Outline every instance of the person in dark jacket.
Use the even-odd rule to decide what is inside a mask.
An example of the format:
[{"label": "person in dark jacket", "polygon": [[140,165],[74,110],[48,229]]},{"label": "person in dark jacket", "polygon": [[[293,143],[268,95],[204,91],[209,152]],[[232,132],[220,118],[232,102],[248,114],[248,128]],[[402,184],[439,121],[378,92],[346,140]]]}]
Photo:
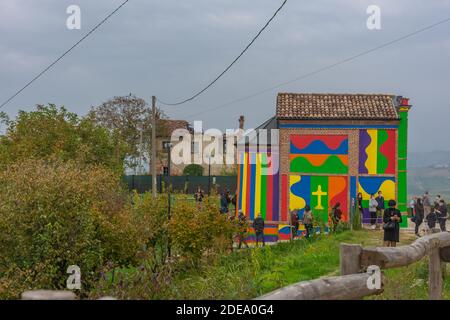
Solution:
[{"label": "person in dark jacket", "polygon": [[298,210],[293,210],[291,213],[291,222],[292,238],[294,238],[296,237],[298,232],[299,226]]},{"label": "person in dark jacket", "polygon": [[376,210],[377,219],[377,223],[378,223],[378,219],[380,219],[383,217],[385,208],[385,200],[383,196],[382,191],[378,191],[378,196],[377,194],[376,200],[378,204]]},{"label": "person in dark jacket", "polygon": [[417,198],[414,205],[414,215],[413,219],[415,224],[415,233],[417,236],[421,236],[419,234],[419,228],[423,221],[424,217],[424,208],[423,203],[421,198]]},{"label": "person in dark jacket", "polygon": [[302,223],[304,224],[306,230],[306,234],[305,236],[307,239],[311,237],[313,234],[313,215],[311,209],[309,205],[306,205],[304,211]]},{"label": "person in dark jacket", "polygon": [[356,202],[356,208],[353,220],[354,227],[360,228],[363,222],[364,222],[363,213],[364,213],[363,208],[363,197],[361,192],[360,191],[357,195]]},{"label": "person in dark jacket", "polygon": [[264,228],[265,224],[263,219],[260,213],[259,213],[253,222],[253,227],[255,231],[256,241],[256,247],[258,246],[259,240],[260,239],[262,239],[263,246],[265,246],[264,233]]},{"label": "person in dark jacket", "polygon": [[389,200],[388,205],[390,206],[384,212],[383,218],[384,226],[384,242],[385,246],[390,247],[395,247],[397,242],[399,242],[400,228],[400,224],[402,220],[401,212],[396,208],[396,200]]},{"label": "person in dark jacket", "polygon": [[198,202],[202,202],[202,201],[204,197],[203,191],[201,190],[200,185],[197,189],[197,190],[194,195],[195,201]]},{"label": "person in dark jacket", "polygon": [[247,234],[248,225],[247,222],[246,217],[242,211],[239,211],[238,218],[238,226],[239,230],[238,237],[238,249],[242,249],[241,248],[243,242],[247,249],[249,247],[246,240]]},{"label": "person in dark jacket", "polygon": [[332,209],[332,217],[333,227],[333,231],[336,231],[336,229],[338,225],[342,218],[342,211],[340,208],[340,204],[338,201]]},{"label": "person in dark jacket", "polygon": [[447,205],[443,199],[439,200],[439,212],[437,218],[442,232],[446,231],[446,224],[448,212]]},{"label": "person in dark jacket", "polygon": [[235,193],[231,199],[231,204],[233,205],[235,212],[236,210],[237,200],[237,196]]},{"label": "person in dark jacket", "polygon": [[431,230],[435,228],[436,227],[436,223],[438,220],[438,211],[439,207],[440,206],[436,205],[432,207],[431,206],[431,210],[427,217],[427,222],[428,226]]},{"label": "person in dark jacket", "polygon": [[229,209],[228,208],[230,202],[229,197],[229,193],[227,192],[225,192],[221,194],[220,203],[220,212],[223,213],[228,213]]},{"label": "person in dark jacket", "polygon": [[363,210],[363,203],[362,205],[363,198],[362,193],[358,193],[357,196],[357,206],[360,213],[362,216]]},{"label": "person in dark jacket", "polygon": [[426,191],[422,198],[423,202],[424,210],[424,219],[427,220],[428,220],[427,216],[431,211],[432,208],[429,193],[430,192]]}]

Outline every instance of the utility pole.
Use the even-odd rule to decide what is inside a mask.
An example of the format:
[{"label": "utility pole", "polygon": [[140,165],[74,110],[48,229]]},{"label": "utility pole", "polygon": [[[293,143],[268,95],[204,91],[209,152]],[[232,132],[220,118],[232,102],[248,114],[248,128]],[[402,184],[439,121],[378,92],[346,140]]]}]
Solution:
[{"label": "utility pole", "polygon": [[[168,176],[168,188],[167,186],[168,194],[168,221],[170,224],[171,214],[171,150],[172,144],[170,141],[167,145],[168,157],[168,172],[167,170]],[[168,252],[168,256],[170,259],[171,255],[171,244],[170,233],[168,236],[168,247],[167,245]]]},{"label": "utility pole", "polygon": [[208,163],[208,194],[210,197],[211,193],[211,158],[209,155],[208,160],[209,160]]},{"label": "utility pole", "polygon": [[152,95],[152,132],[151,161],[151,165],[152,187],[152,193],[154,198],[156,198],[157,186],[156,165],[156,97]]}]

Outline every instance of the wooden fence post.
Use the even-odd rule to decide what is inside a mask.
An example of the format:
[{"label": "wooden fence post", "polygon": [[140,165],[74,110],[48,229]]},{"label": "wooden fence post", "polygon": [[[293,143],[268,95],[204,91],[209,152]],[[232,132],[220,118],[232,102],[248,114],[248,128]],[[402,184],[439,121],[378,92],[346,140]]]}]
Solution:
[{"label": "wooden fence post", "polygon": [[442,269],[440,253],[440,248],[433,248],[429,256],[429,300],[441,300],[442,298],[443,282]]},{"label": "wooden fence post", "polygon": [[443,264],[443,279],[446,279],[447,275],[447,263],[449,263],[450,261],[450,246],[445,247],[440,249],[440,254],[441,260]]},{"label": "wooden fence post", "polygon": [[362,246],[358,244],[352,244],[340,243],[340,272],[341,276],[346,275],[359,273],[361,268],[361,264],[360,259],[362,250]]},{"label": "wooden fence post", "polygon": [[26,291],[21,294],[21,299],[24,300],[75,300],[78,298],[77,297],[73,292],[64,290],[29,290],[31,291]]}]

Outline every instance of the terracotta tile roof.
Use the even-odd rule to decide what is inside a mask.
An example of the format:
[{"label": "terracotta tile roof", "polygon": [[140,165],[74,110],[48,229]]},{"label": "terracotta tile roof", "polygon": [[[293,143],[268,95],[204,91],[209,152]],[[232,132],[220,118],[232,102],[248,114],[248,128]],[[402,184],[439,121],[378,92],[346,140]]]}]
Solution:
[{"label": "terracotta tile roof", "polygon": [[278,119],[294,119],[317,120],[342,119],[365,120],[395,120],[399,118],[394,102],[396,96],[384,94],[317,94],[295,93],[279,93],[277,99],[276,115]]},{"label": "terracotta tile roof", "polygon": [[190,131],[191,131],[191,128],[188,121],[184,120],[183,120],[162,119],[161,121],[160,119],[160,123],[163,127],[163,129],[158,132],[157,136],[161,137],[162,136],[170,137],[173,132],[177,129],[186,129]]}]

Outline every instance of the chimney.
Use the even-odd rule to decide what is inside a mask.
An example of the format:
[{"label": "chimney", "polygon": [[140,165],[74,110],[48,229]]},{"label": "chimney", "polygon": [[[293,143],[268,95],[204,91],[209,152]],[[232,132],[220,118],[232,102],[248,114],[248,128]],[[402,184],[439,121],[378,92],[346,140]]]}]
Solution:
[{"label": "chimney", "polygon": [[242,129],[243,131],[244,127],[244,123],[245,119],[243,115],[241,115],[239,119],[239,129]]}]

